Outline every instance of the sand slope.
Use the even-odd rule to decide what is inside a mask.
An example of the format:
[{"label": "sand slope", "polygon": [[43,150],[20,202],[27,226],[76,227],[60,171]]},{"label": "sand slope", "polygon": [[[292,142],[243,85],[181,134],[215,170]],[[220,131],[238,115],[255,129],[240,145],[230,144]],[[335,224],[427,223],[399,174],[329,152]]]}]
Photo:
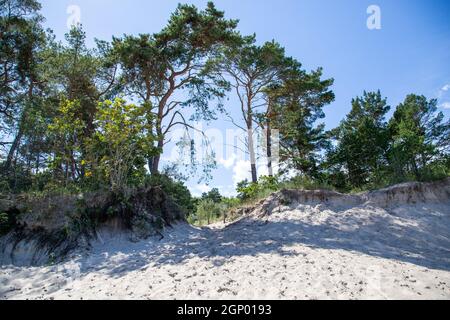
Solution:
[{"label": "sand slope", "polygon": [[163,240],[155,238],[137,243],[130,243],[126,237],[101,232],[101,240],[95,243],[89,253],[79,253],[64,263],[47,267],[26,267],[0,266],[0,299],[450,299],[450,203],[443,198],[397,199],[385,204],[385,193],[377,193],[375,197],[367,197],[362,201],[329,194],[325,196],[318,194],[305,200],[303,194],[292,197],[288,204],[277,203],[274,196],[236,223],[227,226],[219,225],[201,229],[181,224],[167,231]]}]

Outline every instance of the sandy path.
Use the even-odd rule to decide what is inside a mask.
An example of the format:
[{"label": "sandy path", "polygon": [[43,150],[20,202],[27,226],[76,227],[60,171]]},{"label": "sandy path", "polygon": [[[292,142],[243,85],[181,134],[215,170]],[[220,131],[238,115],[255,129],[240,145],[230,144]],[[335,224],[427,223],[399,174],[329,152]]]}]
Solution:
[{"label": "sandy path", "polygon": [[81,255],[59,265],[39,268],[6,266],[0,268],[0,299],[374,299],[450,299],[450,211],[448,206],[401,206],[389,212],[378,208],[365,207],[341,209],[318,206],[301,206],[286,208],[266,219],[247,218],[225,229],[221,226],[199,229],[186,225],[179,225],[167,232],[164,240],[152,239],[136,243],[103,235],[104,244],[96,243],[88,255]]}]

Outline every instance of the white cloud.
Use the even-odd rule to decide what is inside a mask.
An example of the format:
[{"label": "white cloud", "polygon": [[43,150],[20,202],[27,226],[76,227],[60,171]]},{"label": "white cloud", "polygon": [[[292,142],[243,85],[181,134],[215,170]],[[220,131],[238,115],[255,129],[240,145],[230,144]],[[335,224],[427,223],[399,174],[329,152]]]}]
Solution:
[{"label": "white cloud", "polygon": [[[212,190],[212,187],[209,186],[205,184],[201,184],[199,185],[195,185],[190,188],[191,192],[194,197],[201,197],[203,194],[208,192]],[[225,186],[221,185],[217,185],[219,186],[215,186],[215,188],[219,189],[220,194],[223,196],[228,197],[232,197],[236,196],[236,191],[234,186],[232,185]]]},{"label": "white cloud", "polygon": [[259,177],[264,176],[268,176],[268,169],[267,164],[260,164],[257,169],[258,175]]},{"label": "white cloud", "polygon": [[[240,182],[247,179],[250,182],[252,178],[251,173],[251,168],[250,161],[241,160],[236,162],[236,164],[233,169],[233,182],[235,186],[236,184]],[[268,169],[266,164],[264,163],[258,163],[257,168],[258,175],[259,177],[268,175]]]},{"label": "white cloud", "polygon": [[209,186],[205,184],[202,184],[198,185],[192,187],[194,188],[191,188],[191,193],[192,191],[193,196],[198,197],[202,195],[203,193],[207,193],[207,192],[211,191],[212,188]]},{"label": "white cloud", "polygon": [[251,179],[250,161],[241,160],[237,162],[233,168],[233,181],[234,185],[244,180],[251,180]]},{"label": "white cloud", "polygon": [[437,96],[439,98],[437,99],[442,99],[446,97],[449,94],[450,90],[450,84],[448,84],[444,85],[439,91]]},{"label": "white cloud", "polygon": [[450,109],[450,102],[445,102],[441,104],[440,107],[444,109]]},{"label": "white cloud", "polygon": [[218,188],[222,196],[227,197],[232,197],[236,196],[237,193],[234,186],[230,185],[228,186],[218,186]]},{"label": "white cloud", "polygon": [[238,157],[234,154],[232,154],[226,159],[222,158],[218,160],[219,164],[223,165],[226,169],[230,169],[235,165],[237,158]]}]

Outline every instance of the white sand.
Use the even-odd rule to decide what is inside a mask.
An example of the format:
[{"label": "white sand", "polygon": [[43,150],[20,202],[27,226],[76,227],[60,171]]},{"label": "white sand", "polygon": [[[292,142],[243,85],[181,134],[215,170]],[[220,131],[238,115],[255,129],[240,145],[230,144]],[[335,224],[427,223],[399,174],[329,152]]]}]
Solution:
[{"label": "white sand", "polygon": [[388,211],[367,205],[354,207],[326,207],[322,205],[298,205],[276,209],[271,216],[263,218],[249,216],[228,227],[218,225],[202,229],[181,224],[167,231],[163,240],[153,239],[132,244],[124,237],[102,235],[102,240],[95,244],[89,254],[81,254],[61,264],[47,267],[24,267],[6,266],[0,267],[0,299],[450,299],[450,206],[443,204],[403,205]]}]

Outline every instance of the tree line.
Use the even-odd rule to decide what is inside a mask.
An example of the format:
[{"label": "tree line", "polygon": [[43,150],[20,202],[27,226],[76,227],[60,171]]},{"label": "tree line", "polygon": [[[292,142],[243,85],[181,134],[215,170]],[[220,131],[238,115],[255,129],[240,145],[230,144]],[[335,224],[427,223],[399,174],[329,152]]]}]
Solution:
[{"label": "tree line", "polygon": [[[35,0],[0,0],[0,145],[2,149],[0,161],[0,189],[4,192],[19,192],[52,188],[108,189],[116,191],[154,179],[162,182],[161,173],[177,177],[178,173],[161,168],[161,156],[169,140],[169,133],[177,127],[195,131],[194,120],[212,121],[230,114],[232,107],[240,113],[240,119],[231,119],[233,124],[246,132],[246,146],[251,162],[252,181],[240,184],[241,190],[258,186],[257,158],[254,142],[255,129],[261,129],[268,133],[266,155],[269,178],[274,178],[271,131],[279,130],[280,159],[284,170],[292,170],[299,176],[345,191],[375,187],[403,181],[436,179],[448,176],[450,169],[449,143],[450,123],[437,109],[437,101],[412,93],[396,108],[392,118],[386,119],[390,108],[380,92],[366,92],[353,100],[351,111],[336,129],[327,131],[321,121],[325,118],[324,107],[334,101],[333,79],[324,79],[321,67],[308,73],[295,58],[287,56],[283,47],[274,40],[258,45],[255,35],[247,36],[239,33],[237,20],[229,19],[210,2],[203,11],[192,5],[178,5],[163,29],[157,33],[114,37],[111,42],[96,40],[96,48],[87,48],[85,34],[81,26],[74,26],[68,33],[64,42],[57,41],[52,31],[44,29],[39,2]],[[236,96],[237,105],[225,105],[224,101],[231,96]],[[191,142],[192,155],[196,146]]]}]

